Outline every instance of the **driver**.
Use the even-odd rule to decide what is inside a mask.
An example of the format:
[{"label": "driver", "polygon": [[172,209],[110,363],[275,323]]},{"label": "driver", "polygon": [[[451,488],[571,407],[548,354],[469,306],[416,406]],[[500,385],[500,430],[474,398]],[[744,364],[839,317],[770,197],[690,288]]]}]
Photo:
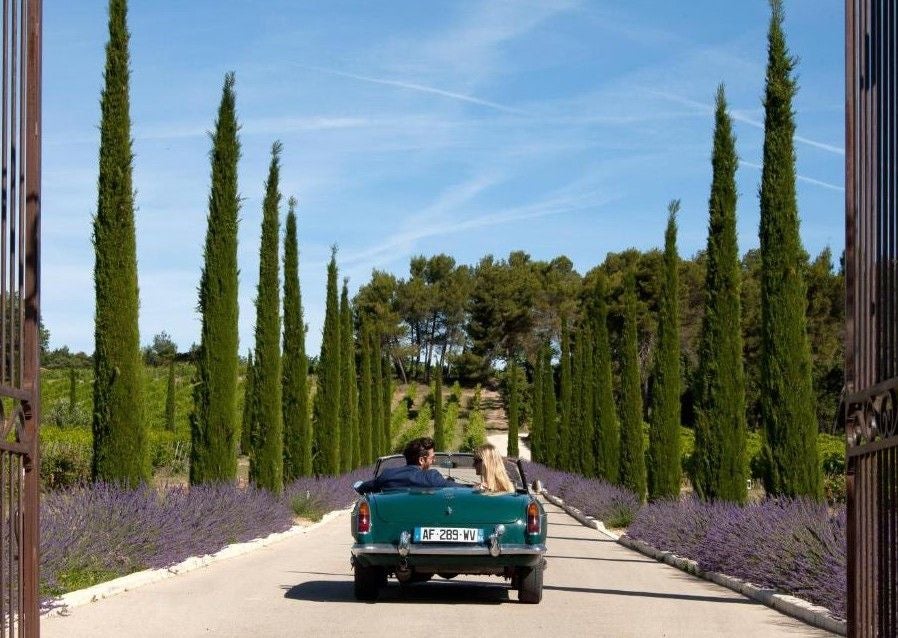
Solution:
[{"label": "driver", "polygon": [[420,437],[409,442],[403,452],[406,462],[406,466],[384,469],[379,476],[363,483],[358,488],[359,492],[371,492],[390,488],[413,487],[451,487],[457,485],[452,481],[444,478],[440,472],[431,468],[435,456],[433,439],[429,437]]}]

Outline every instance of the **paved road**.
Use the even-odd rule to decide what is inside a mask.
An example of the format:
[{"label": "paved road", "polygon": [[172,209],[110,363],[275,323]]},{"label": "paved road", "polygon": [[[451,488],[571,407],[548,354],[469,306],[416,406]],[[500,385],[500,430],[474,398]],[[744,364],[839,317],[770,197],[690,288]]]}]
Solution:
[{"label": "paved road", "polygon": [[549,566],[545,576],[544,595],[541,605],[521,605],[498,577],[461,577],[448,581],[439,579],[402,590],[393,580],[377,603],[359,603],[353,599],[349,552],[348,514],[342,515],[312,531],[241,557],[235,558],[99,602],[72,609],[70,616],[45,618],[41,629],[43,638],[186,636],[320,636],[333,637],[435,635],[540,637],[597,636],[623,637],[672,636],[830,636],[720,587],[694,578],[629,550],[580,525],[560,509],[549,504]]}]

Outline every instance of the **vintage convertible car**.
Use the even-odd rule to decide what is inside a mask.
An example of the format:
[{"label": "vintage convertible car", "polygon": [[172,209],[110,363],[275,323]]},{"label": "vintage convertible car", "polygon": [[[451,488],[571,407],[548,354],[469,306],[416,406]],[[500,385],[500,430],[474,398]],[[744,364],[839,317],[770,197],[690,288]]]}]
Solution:
[{"label": "vintage convertible car", "polygon": [[[539,603],[542,596],[545,545],[547,526],[545,510],[533,492],[528,489],[522,463],[511,459],[505,461],[516,490],[512,494],[489,494],[474,488],[480,482],[473,468],[473,455],[469,453],[437,453],[433,467],[456,482],[457,486],[440,488],[395,488],[376,493],[362,494],[353,507],[351,526],[355,542],[351,547],[355,597],[360,600],[375,600],[391,574],[403,585],[430,580],[435,574],[448,579],[460,574],[497,575],[511,581],[511,587],[518,590],[518,601],[526,603]],[[385,469],[406,464],[401,454],[379,458],[375,468],[375,476]]]}]

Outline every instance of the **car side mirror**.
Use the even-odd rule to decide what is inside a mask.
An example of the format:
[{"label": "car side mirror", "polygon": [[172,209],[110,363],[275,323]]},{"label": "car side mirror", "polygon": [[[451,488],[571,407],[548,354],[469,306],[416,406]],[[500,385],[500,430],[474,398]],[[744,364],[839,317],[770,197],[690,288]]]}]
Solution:
[{"label": "car side mirror", "polygon": [[542,492],[543,490],[543,485],[541,481],[542,480],[537,479],[533,481],[531,486],[533,491],[534,492],[538,494]]},{"label": "car side mirror", "polygon": [[352,488],[359,494],[363,494],[363,493],[360,489],[364,482],[361,480],[357,480],[352,484]]}]

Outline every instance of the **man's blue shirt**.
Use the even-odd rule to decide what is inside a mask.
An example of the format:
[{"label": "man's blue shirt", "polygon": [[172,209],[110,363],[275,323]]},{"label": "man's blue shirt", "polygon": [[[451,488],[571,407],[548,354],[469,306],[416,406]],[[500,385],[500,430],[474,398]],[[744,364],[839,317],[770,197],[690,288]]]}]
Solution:
[{"label": "man's blue shirt", "polygon": [[455,482],[447,480],[438,470],[432,468],[425,471],[418,465],[406,465],[401,467],[384,469],[379,476],[369,481],[364,482],[360,489],[364,492],[378,491],[383,489],[409,487],[449,487],[458,486]]}]

